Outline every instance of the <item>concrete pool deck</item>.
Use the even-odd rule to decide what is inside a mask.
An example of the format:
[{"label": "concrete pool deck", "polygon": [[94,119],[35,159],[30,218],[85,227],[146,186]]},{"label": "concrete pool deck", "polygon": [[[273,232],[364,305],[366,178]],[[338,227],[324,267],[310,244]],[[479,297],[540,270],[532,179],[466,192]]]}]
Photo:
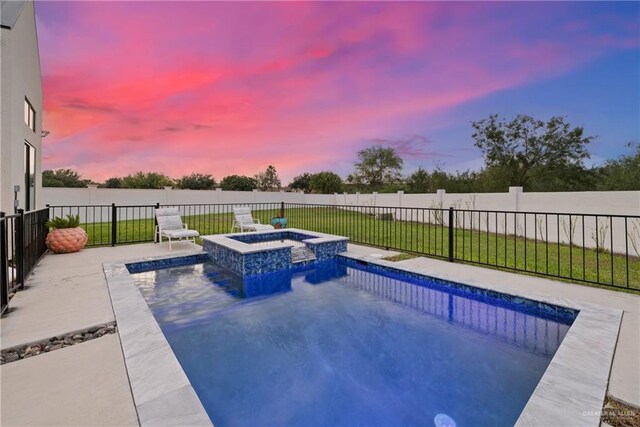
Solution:
[{"label": "concrete pool deck", "polygon": [[[2,391],[0,425],[137,425],[138,421],[128,379],[118,335],[107,335],[84,343],[0,366],[0,384]],[[75,254],[44,256],[28,280],[26,289],[17,293],[10,303],[11,312],[0,320],[0,345],[2,349],[35,342],[54,336],[84,329],[113,321],[114,315],[102,267],[103,262],[169,255],[167,245],[140,244],[136,245],[88,249]],[[505,272],[424,258],[396,262],[426,274],[445,274],[452,279],[472,284],[490,281],[505,292],[535,289],[536,294],[558,297],[623,310],[624,314],[610,378],[609,395],[640,407],[640,344],[637,332],[640,326],[640,296]],[[394,255],[394,252],[349,244],[349,253],[378,257]],[[171,254],[179,255],[201,250],[199,246],[182,243],[175,245]]]}]

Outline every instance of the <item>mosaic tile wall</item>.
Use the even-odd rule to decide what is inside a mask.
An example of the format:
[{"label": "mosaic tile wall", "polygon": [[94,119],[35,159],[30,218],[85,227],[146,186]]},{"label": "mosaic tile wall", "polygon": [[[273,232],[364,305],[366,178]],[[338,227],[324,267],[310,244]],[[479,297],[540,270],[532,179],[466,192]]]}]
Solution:
[{"label": "mosaic tile wall", "polygon": [[417,273],[410,272],[388,266],[365,262],[341,256],[339,259],[339,263],[352,268],[371,272],[395,279],[402,280],[465,297],[471,297],[479,301],[494,305],[524,312],[571,325],[580,311],[578,310],[537,301],[498,292],[436,278]]},{"label": "mosaic tile wall", "polygon": [[205,253],[193,255],[146,261],[126,264],[127,269],[131,274],[144,272],[161,269],[194,264],[206,261],[207,257]]},{"label": "mosaic tile wall", "polygon": [[[334,259],[337,254],[347,250],[347,238],[342,238],[343,240],[314,243],[306,241],[306,245],[315,255],[317,260],[304,261],[292,267],[291,248],[267,249],[263,251],[242,254],[229,248],[222,243],[209,241],[205,239],[203,247],[210,259],[227,269],[241,276],[256,275],[286,269],[286,270],[308,268],[316,263]],[[234,235],[228,238],[247,244],[283,240],[293,240],[298,241],[318,239],[317,235],[309,234],[288,230],[266,233],[250,233]]]},{"label": "mosaic tile wall", "polygon": [[291,248],[284,248],[248,254],[244,255],[244,268],[243,275],[249,276],[289,269],[291,265]]},{"label": "mosaic tile wall", "polygon": [[289,269],[291,262],[291,249],[288,247],[246,254],[241,254],[222,245],[205,240],[204,243],[204,249],[211,260],[231,271],[241,276],[249,276],[272,272],[284,269]]},{"label": "mosaic tile wall", "polygon": [[313,251],[318,261],[323,261],[335,258],[337,254],[347,251],[347,243],[346,239],[341,241],[336,241],[320,243],[317,244],[308,242],[306,243],[307,247]]}]

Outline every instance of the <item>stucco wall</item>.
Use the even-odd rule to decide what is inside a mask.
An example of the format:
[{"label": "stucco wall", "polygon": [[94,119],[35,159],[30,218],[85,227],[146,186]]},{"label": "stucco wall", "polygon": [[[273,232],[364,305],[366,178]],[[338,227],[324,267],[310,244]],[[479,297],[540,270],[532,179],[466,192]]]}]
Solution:
[{"label": "stucco wall", "polygon": [[[45,188],[42,193],[45,204],[54,205],[109,205],[113,202],[117,205],[153,205],[157,203],[164,204],[219,204],[284,202],[304,202],[304,195],[299,193],[275,192],[269,192],[198,190],[187,190],[161,189],[157,190],[137,189],[81,188]],[[328,196],[333,200],[334,195]]]},{"label": "stucco wall", "polygon": [[[0,210],[13,214],[13,185],[20,185],[21,190],[19,197],[21,207],[25,207],[24,142],[29,142],[36,150],[36,207],[43,206],[42,189],[41,185],[42,155],[41,133],[42,127],[42,93],[41,76],[35,20],[34,5],[30,0],[26,5],[13,28],[0,30],[1,91],[0,114]],[[24,99],[26,95],[36,112],[36,128],[34,133],[24,122]]]},{"label": "stucco wall", "polygon": [[429,194],[405,194],[401,192],[388,194],[306,194],[294,192],[282,192],[194,190],[162,189],[158,190],[92,188],[45,188],[40,192],[43,204],[58,205],[95,205],[116,203],[117,205],[166,204],[219,204],[280,202],[318,204],[340,204],[367,207],[377,206],[431,208],[448,208],[529,212],[574,213],[616,215],[640,215],[640,191],[593,192],[524,193],[519,187],[512,187],[508,193],[479,193],[473,194],[447,193],[443,190]]}]

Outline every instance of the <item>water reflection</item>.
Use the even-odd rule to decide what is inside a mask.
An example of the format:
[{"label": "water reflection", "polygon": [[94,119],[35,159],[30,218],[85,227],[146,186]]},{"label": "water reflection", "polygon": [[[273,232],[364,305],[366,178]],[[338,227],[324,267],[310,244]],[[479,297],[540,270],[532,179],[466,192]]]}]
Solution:
[{"label": "water reflection", "polygon": [[305,281],[310,284],[319,284],[348,275],[347,274],[347,267],[339,264],[334,260],[320,263],[317,264],[313,269],[304,271]]},{"label": "water reflection", "polygon": [[292,275],[290,270],[265,273],[259,276],[255,276],[243,277],[233,276],[226,290],[235,296],[241,298],[251,298],[279,293],[286,292],[291,290],[291,281]]},{"label": "water reflection", "polygon": [[505,342],[525,349],[533,353],[548,356],[552,356],[560,345],[570,326],[562,323],[515,310],[460,296],[353,268],[348,268],[348,274],[340,281],[344,286],[373,294],[377,296],[406,306],[476,331],[494,336]]},{"label": "water reflection", "polygon": [[509,308],[407,282],[339,264],[334,261],[321,263],[315,268],[293,272],[289,270],[242,278],[234,275],[210,262],[206,263],[134,274],[136,283],[161,325],[179,327],[205,321],[223,309],[231,308],[240,302],[290,292],[292,288],[292,278],[304,276],[306,284],[315,285],[333,281],[347,287],[372,294],[476,331],[494,336],[505,342],[545,356],[552,356],[558,348],[570,326],[559,322]]},{"label": "water reflection", "polygon": [[205,321],[221,310],[230,309],[243,300],[287,292],[291,290],[291,271],[265,274],[259,277],[240,278],[210,262],[205,263],[145,272],[132,275],[139,289],[161,326],[166,327],[182,327]]}]

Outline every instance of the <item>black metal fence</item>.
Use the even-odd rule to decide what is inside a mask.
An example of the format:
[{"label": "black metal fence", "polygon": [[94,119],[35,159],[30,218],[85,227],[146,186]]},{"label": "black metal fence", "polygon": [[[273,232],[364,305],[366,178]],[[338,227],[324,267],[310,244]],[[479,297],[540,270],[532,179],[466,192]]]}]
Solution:
[{"label": "black metal fence", "polygon": [[239,205],[251,207],[254,217],[264,224],[270,224],[272,217],[277,216],[282,208],[282,203],[256,203],[216,204],[158,204],[152,205],[118,205],[64,206],[53,205],[49,206],[51,217],[64,217],[68,215],[76,215],[80,217],[81,225],[87,232],[89,238],[87,246],[114,246],[118,244],[153,242],[155,238],[155,217],[154,210],[158,208],[177,208],[183,217],[183,221],[192,229],[198,230],[201,235],[230,233],[233,220],[233,207]]},{"label": "black metal fence", "polygon": [[18,290],[24,289],[25,281],[41,257],[46,251],[46,236],[48,231],[46,224],[49,217],[49,208],[25,212],[19,209],[17,214],[10,215],[0,212],[0,313],[4,313],[8,307],[9,295]]},{"label": "black metal fence", "polygon": [[83,226],[89,234],[89,246],[112,245],[127,243],[150,242],[154,240],[154,209],[160,207],[175,207],[179,209],[185,222],[202,235],[230,232],[233,219],[232,207],[240,204],[251,207],[254,217],[267,224],[284,209],[290,227],[347,236],[351,242],[414,254],[440,258],[453,262],[463,262],[640,292],[640,216],[607,215],[541,212],[523,212],[445,208],[391,207],[282,203],[238,203],[234,204],[196,204],[119,206],[115,205],[85,206],[50,206],[51,216],[60,216],[68,214],[80,215]]}]

